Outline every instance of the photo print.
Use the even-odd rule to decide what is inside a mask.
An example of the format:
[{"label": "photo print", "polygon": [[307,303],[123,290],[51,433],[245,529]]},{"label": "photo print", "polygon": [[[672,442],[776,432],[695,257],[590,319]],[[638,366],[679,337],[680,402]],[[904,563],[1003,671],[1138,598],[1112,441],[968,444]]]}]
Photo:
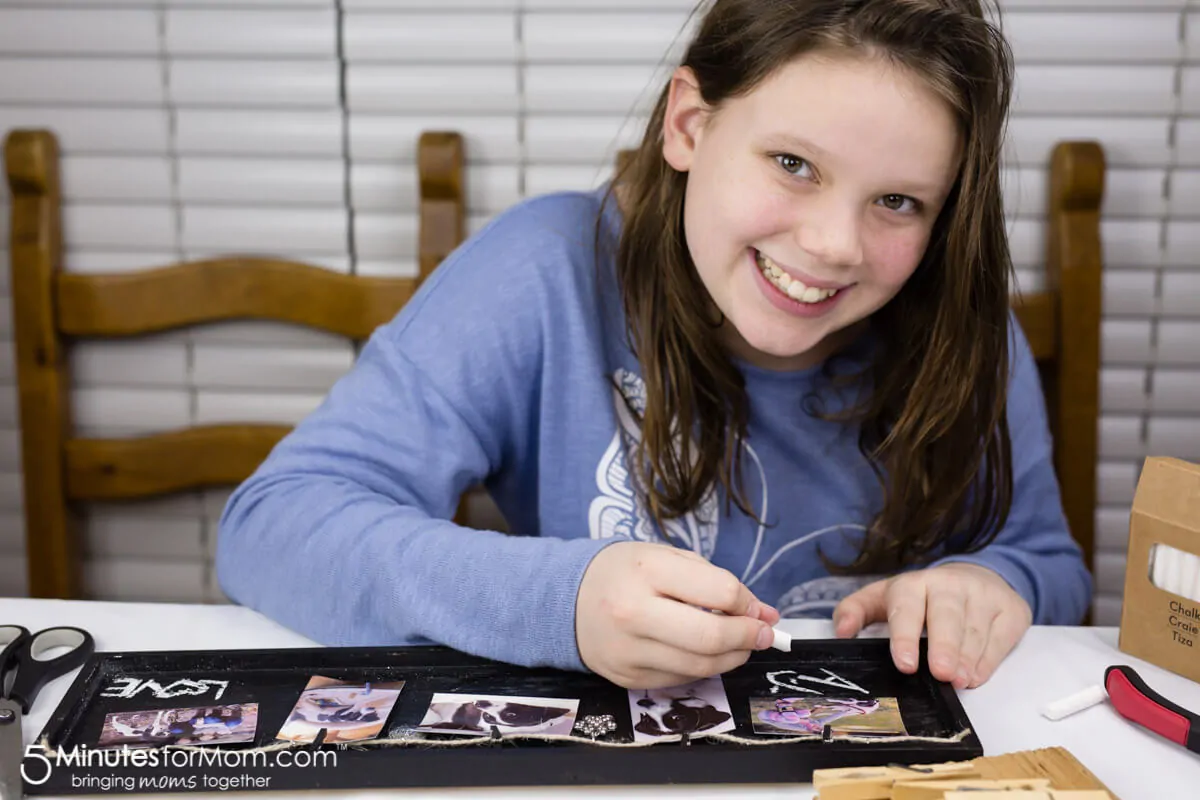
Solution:
[{"label": "photo print", "polygon": [[348,682],[320,676],[312,676],[276,737],[280,740],[305,743],[314,741],[323,728],[326,732],[324,743],[343,743],[372,739],[380,734],[404,686],[404,681],[377,682]]},{"label": "photo print", "polygon": [[822,734],[825,725],[829,725],[834,737],[850,735],[902,736],[907,733],[895,698],[844,698],[812,696],[752,697],[750,703],[754,733],[768,735]]},{"label": "photo print", "polygon": [[428,709],[417,730],[428,732],[474,736],[490,736],[493,725],[502,735],[517,735],[570,736],[575,723],[579,701],[574,699],[519,697],[446,693],[434,693]]},{"label": "photo print", "polygon": [[685,732],[691,738],[716,733],[732,731],[736,728],[721,678],[715,676],[679,686],[650,690],[629,690],[629,699],[635,742],[651,742],[680,740]]},{"label": "photo print", "polygon": [[254,741],[257,725],[258,703],[112,713],[106,715],[97,746],[101,748],[114,747],[145,748],[172,745],[224,745]]}]

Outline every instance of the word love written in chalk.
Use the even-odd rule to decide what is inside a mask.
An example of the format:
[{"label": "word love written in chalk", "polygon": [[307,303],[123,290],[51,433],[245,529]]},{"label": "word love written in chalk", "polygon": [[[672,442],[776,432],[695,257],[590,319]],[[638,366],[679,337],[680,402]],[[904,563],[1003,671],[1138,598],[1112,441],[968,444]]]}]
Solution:
[{"label": "word love written in chalk", "polygon": [[164,686],[158,681],[151,679],[122,678],[101,692],[101,696],[127,699],[147,692],[160,699],[167,699],[179,696],[197,696],[206,694],[211,688],[218,688],[213,699],[219,699],[228,686],[228,681],[180,679]]},{"label": "word love written in chalk", "polygon": [[856,691],[866,695],[870,694],[867,690],[827,669],[821,669],[828,677],[818,677],[800,674],[794,670],[785,670],[766,673],[766,678],[772,685],[770,690],[772,694],[777,694],[783,690],[790,692],[803,692],[815,694],[822,694],[817,690],[799,685],[796,681],[804,681]]}]

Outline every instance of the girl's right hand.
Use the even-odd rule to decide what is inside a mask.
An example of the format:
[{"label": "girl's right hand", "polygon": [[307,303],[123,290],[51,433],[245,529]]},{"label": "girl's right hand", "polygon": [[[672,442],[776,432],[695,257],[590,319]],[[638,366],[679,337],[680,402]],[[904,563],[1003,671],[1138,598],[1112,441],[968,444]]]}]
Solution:
[{"label": "girl's right hand", "polygon": [[753,650],[767,649],[773,641],[772,626],[779,621],[778,611],[761,602],[728,571],[714,566],[693,552],[668,545],[618,541],[596,555],[586,571],[577,596],[575,626],[580,657],[587,668],[618,685],[631,689],[651,689],[678,685],[724,673],[743,664]]}]

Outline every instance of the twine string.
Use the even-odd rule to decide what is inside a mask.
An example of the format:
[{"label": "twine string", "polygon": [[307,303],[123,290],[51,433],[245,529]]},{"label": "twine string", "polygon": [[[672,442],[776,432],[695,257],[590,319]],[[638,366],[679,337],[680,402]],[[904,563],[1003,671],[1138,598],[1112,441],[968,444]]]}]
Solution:
[{"label": "twine string", "polygon": [[[407,736],[342,743],[336,743],[338,747],[357,750],[394,747],[443,748],[494,746],[499,743],[513,743],[521,741],[548,742],[568,742],[605,748],[636,749],[659,746],[678,739],[636,742],[610,741],[574,735],[504,734],[498,740],[489,736],[471,736],[458,739],[433,739],[416,731]],[[822,742],[823,734],[806,734],[765,739],[752,739],[724,733],[708,733],[689,733],[690,741],[705,738],[721,742],[756,747],[770,747],[806,742]],[[867,744],[905,742],[917,742],[937,744],[951,744],[960,742],[972,732],[967,728],[949,736],[924,736],[906,735],[896,736],[838,735],[831,741]],[[220,752],[237,753],[239,758],[261,753],[270,753],[307,747],[311,743],[284,741],[244,750],[228,750]],[[219,748],[212,745],[171,745],[163,745],[163,750],[211,751]],[[59,754],[45,736],[40,742],[44,755],[51,758]]]}]

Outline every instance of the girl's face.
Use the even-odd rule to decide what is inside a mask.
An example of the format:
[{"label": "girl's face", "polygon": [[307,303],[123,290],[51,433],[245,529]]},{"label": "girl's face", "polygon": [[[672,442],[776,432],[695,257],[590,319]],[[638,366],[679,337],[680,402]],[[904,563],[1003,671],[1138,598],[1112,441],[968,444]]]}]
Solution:
[{"label": "girl's face", "polygon": [[960,156],[960,139],[951,109],[916,76],[883,60],[842,54],[811,54],[781,68],[748,95],[730,99],[714,110],[703,103],[693,73],[681,67],[673,78],[664,127],[664,157],[676,170],[688,172],[684,217],[687,244],[700,277],[726,321],[721,330],[726,345],[734,355],[768,369],[799,369],[817,364],[856,334],[857,325],[895,296],[920,263],[935,222],[956,177]]}]

